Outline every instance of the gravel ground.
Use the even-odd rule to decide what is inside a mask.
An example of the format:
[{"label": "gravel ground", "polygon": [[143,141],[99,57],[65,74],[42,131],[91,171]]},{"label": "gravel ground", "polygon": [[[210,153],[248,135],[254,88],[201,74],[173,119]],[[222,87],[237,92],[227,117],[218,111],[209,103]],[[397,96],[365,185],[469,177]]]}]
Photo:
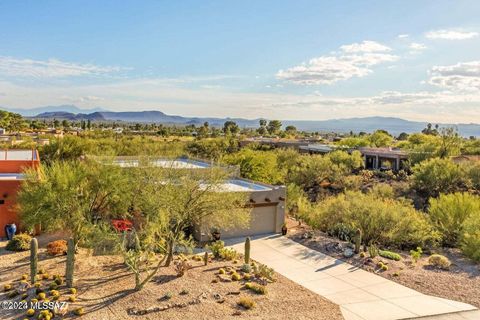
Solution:
[{"label": "gravel ground", "polygon": [[[458,250],[450,249],[440,249],[434,252],[447,256],[452,263],[450,270],[439,270],[428,265],[428,255],[424,255],[416,264],[413,263],[408,252],[393,250],[401,255],[403,259],[399,262],[378,257],[373,259],[362,258],[358,255],[348,259],[343,257],[343,251],[337,249],[339,244],[345,247],[347,243],[331,237],[320,231],[315,231],[312,238],[306,239],[302,236],[307,232],[312,232],[311,228],[303,224],[299,226],[297,221],[289,220],[288,224],[289,228],[288,237],[310,248],[340,259],[391,280],[426,294],[468,303],[480,308],[480,264],[476,264],[463,257]],[[388,271],[382,271],[376,265],[380,260],[388,265]]]},{"label": "gravel ground", "polygon": [[[79,250],[76,262],[76,275],[77,301],[69,305],[70,311],[79,306],[85,307],[86,313],[81,319],[166,319],[302,319],[339,320],[343,319],[338,306],[277,274],[277,281],[267,285],[268,294],[264,296],[251,293],[242,288],[242,282],[224,282],[212,283],[220,267],[230,266],[235,267],[240,266],[231,262],[213,261],[206,266],[201,262],[191,261],[193,267],[185,276],[178,278],[173,268],[162,268],[153,281],[148,283],[141,292],[132,292],[134,284],[133,277],[125,268],[119,256],[91,256],[87,250]],[[29,252],[11,253],[4,250],[5,242],[0,244],[0,285],[15,281],[23,274],[29,272]],[[50,274],[64,274],[65,256],[51,258],[45,254],[44,249],[40,249],[39,265]],[[174,308],[141,316],[126,314],[129,308],[143,309],[171,304],[187,303],[199,297],[202,302],[182,308]],[[248,311],[236,306],[238,299],[244,296],[252,297],[256,303],[256,307]],[[0,319],[25,319],[24,312],[11,312],[0,309]],[[61,300],[67,300],[66,289],[61,288]],[[173,297],[167,301],[161,299],[169,292]],[[3,291],[0,295],[0,302],[8,300]],[[69,312],[63,319],[76,318]],[[219,297],[224,300],[223,304],[216,301]],[[179,293],[184,290],[189,293],[183,295]]]}]

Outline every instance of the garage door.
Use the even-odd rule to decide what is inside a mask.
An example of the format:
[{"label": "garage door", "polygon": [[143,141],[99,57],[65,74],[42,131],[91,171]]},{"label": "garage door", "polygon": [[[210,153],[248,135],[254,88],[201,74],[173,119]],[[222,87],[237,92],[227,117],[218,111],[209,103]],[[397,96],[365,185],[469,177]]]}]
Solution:
[{"label": "garage door", "polygon": [[274,233],[276,228],[275,229],[276,221],[276,204],[271,206],[254,207],[251,212],[251,217],[250,224],[248,228],[236,228],[222,232],[222,238],[229,238],[245,236],[250,236],[263,234]]}]

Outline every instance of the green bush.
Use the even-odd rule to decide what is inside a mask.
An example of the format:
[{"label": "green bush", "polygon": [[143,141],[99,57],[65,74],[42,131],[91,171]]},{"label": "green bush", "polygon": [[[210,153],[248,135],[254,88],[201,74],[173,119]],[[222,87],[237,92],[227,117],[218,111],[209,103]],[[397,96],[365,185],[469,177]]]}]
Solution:
[{"label": "green bush", "polygon": [[442,194],[437,198],[430,199],[430,205],[428,212],[430,218],[435,228],[440,232],[443,244],[447,246],[457,246],[461,237],[464,232],[464,225],[467,219],[472,215],[480,215],[480,197],[466,193],[456,193],[452,194]]},{"label": "green bush", "polygon": [[273,282],[274,280],[275,282],[275,274],[274,269],[269,267],[266,265],[263,264],[253,265],[253,271],[255,275],[256,276],[260,278],[264,278]]},{"label": "green bush", "polygon": [[475,261],[480,262],[480,211],[476,211],[471,214],[469,218],[465,221],[464,226],[464,230],[461,239],[460,243],[460,247],[463,253],[470,258]]},{"label": "green bush", "polygon": [[235,260],[238,255],[238,254],[235,249],[231,248],[222,248],[219,253],[221,258],[227,260]]},{"label": "green bush", "polygon": [[399,261],[401,260],[401,256],[398,254],[397,253],[385,250],[379,250],[379,255],[382,257],[392,260]]},{"label": "green bush", "polygon": [[306,217],[307,222],[311,225],[324,231],[334,230],[339,225],[347,226],[344,230],[354,230],[358,227],[362,232],[363,243],[376,243],[387,246],[391,245],[414,248],[437,242],[438,236],[423,213],[415,210],[409,201],[402,199],[393,199],[386,197],[383,193],[380,197],[373,192],[367,193],[349,191],[334,197],[328,198],[314,207]]},{"label": "green bush", "polygon": [[267,294],[267,290],[265,286],[258,284],[250,282],[248,282],[245,284],[245,288],[257,294],[265,295]]},{"label": "green bush", "polygon": [[455,163],[449,159],[432,158],[418,164],[413,167],[413,186],[415,190],[430,197],[435,197],[441,193],[450,193],[464,190],[469,186],[470,182],[463,167]]},{"label": "green bush", "polygon": [[428,260],[429,264],[435,267],[442,268],[440,269],[448,270],[451,264],[450,260],[446,257],[442,255],[438,254],[434,254],[430,256]]},{"label": "green bush", "polygon": [[415,263],[420,259],[423,252],[422,248],[418,246],[416,250],[410,250],[410,255],[412,259],[413,262]]},{"label": "green bush", "polygon": [[252,298],[248,297],[241,297],[237,303],[240,306],[248,310],[253,308],[256,305]]},{"label": "green bush", "polygon": [[216,241],[207,246],[207,250],[208,248],[212,253],[214,257],[218,259],[219,258],[221,257],[220,253],[221,251],[224,247],[224,242],[222,241]]},{"label": "green bush", "polygon": [[12,240],[10,240],[7,244],[6,249],[10,251],[26,251],[30,249],[30,244],[32,237],[27,234],[19,234],[13,236]]}]

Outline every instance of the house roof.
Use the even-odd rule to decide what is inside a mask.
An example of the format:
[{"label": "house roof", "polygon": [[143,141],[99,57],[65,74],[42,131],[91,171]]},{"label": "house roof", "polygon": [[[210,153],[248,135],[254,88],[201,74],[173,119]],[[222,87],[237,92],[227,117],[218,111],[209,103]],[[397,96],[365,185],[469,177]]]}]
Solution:
[{"label": "house roof", "polygon": [[38,155],[36,150],[0,150],[0,161],[30,161],[39,160]]}]

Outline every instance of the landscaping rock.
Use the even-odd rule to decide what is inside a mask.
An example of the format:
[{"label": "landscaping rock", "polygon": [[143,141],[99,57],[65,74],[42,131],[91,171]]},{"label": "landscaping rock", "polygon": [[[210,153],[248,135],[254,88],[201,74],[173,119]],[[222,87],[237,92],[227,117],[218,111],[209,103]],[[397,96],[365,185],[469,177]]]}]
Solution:
[{"label": "landscaping rock", "polygon": [[354,250],[350,248],[345,248],[343,252],[343,256],[346,258],[354,257],[353,256],[354,254]]}]

